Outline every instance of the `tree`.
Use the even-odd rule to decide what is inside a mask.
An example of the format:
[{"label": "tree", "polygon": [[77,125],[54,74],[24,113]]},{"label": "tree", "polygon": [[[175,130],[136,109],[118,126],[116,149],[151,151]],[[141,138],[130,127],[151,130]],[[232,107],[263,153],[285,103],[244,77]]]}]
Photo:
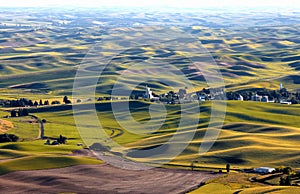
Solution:
[{"label": "tree", "polygon": [[291,103],[294,104],[298,104],[298,101],[294,98],[296,97],[292,97],[291,99]]},{"label": "tree", "polygon": [[68,97],[66,96],[64,96],[63,101],[65,104],[68,99]]},{"label": "tree", "polygon": [[50,140],[48,138],[44,144],[46,145],[50,145]]},{"label": "tree", "polygon": [[14,110],[12,110],[11,113],[11,117],[16,117],[17,116],[17,112]]},{"label": "tree", "polygon": [[44,105],[49,105],[49,101],[47,99],[45,102],[44,100]]},{"label": "tree", "polygon": [[172,96],[175,94],[174,91],[169,91],[169,94]]},{"label": "tree", "polygon": [[65,97],[64,95],[63,102],[66,104],[70,104],[71,102],[66,95]]},{"label": "tree", "polygon": [[34,103],[34,106],[38,106],[38,102],[36,100]]},{"label": "tree", "polygon": [[22,115],[23,116],[28,116],[29,114],[28,110],[26,109],[21,109]]},{"label": "tree", "polygon": [[290,167],[286,167],[283,169],[283,173],[289,175],[293,172],[293,169]]},{"label": "tree", "polygon": [[282,177],[280,177],[279,185],[280,184],[282,186],[286,185],[285,184],[285,179]]},{"label": "tree", "polygon": [[61,144],[65,144],[67,139],[67,138],[61,135],[60,135],[58,139],[57,140],[58,143]]},{"label": "tree", "polygon": [[17,113],[18,118],[19,117],[23,116],[23,110],[21,109],[20,108],[18,112]]},{"label": "tree", "polygon": [[290,186],[291,185],[291,181],[290,176],[286,176],[286,178],[282,177],[280,177],[279,185],[280,184],[282,186]]},{"label": "tree", "polygon": [[54,100],[56,101],[52,101],[51,103],[52,105],[59,104],[60,104],[60,101]]},{"label": "tree", "polygon": [[29,106],[33,106],[34,105],[32,101],[33,100],[29,100],[28,103]]},{"label": "tree", "polygon": [[130,97],[130,99],[135,99],[135,94],[131,94]]},{"label": "tree", "polygon": [[226,165],[226,170],[228,174],[230,171],[230,164],[228,162]]},{"label": "tree", "polygon": [[191,170],[193,171],[196,166],[195,167],[195,163],[198,163],[198,161],[192,161],[191,164]]},{"label": "tree", "polygon": [[17,142],[19,138],[19,137],[13,134],[0,134],[0,143],[9,142]]},{"label": "tree", "polygon": [[42,106],[43,104],[43,102],[40,98],[39,105]]},{"label": "tree", "polygon": [[202,91],[206,94],[210,94],[210,89],[203,88]]},{"label": "tree", "polygon": [[285,184],[286,186],[290,186],[291,185],[291,181],[290,176],[287,176],[285,180]]}]

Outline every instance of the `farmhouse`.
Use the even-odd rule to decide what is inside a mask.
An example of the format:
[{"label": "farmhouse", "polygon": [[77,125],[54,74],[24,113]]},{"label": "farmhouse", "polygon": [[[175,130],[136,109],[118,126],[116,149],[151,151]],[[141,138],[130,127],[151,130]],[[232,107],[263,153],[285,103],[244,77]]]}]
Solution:
[{"label": "farmhouse", "polygon": [[289,101],[283,99],[279,101],[281,102],[279,103],[284,104],[290,105],[293,104]]},{"label": "farmhouse", "polygon": [[205,101],[206,100],[206,96],[204,95],[198,95],[199,101]]},{"label": "farmhouse", "polygon": [[255,95],[251,97],[252,102],[253,101],[257,101],[261,102],[262,100],[262,96],[261,96],[257,94],[255,94]]},{"label": "farmhouse", "polygon": [[244,97],[241,95],[239,95],[238,100],[239,101],[244,101]]},{"label": "farmhouse", "polygon": [[146,86],[146,90],[144,96],[144,98],[152,100],[159,100],[159,98],[158,97],[154,97],[153,94],[153,92],[152,92],[150,87]]},{"label": "farmhouse", "polygon": [[152,93],[151,88],[150,89],[147,85],[146,88],[146,89],[144,97],[148,99],[152,99],[153,97]]},{"label": "farmhouse", "polygon": [[276,170],[274,169],[276,168],[266,167],[258,167],[260,168],[256,168],[253,170],[257,173],[271,173]]}]

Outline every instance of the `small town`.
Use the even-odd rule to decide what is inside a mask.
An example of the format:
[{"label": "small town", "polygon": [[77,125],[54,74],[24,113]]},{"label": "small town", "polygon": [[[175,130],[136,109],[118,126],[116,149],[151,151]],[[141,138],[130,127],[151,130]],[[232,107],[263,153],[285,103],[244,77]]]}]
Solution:
[{"label": "small town", "polygon": [[[99,97],[94,100],[99,101],[103,101],[136,100],[148,100],[152,102],[159,102],[167,104],[178,104],[194,102],[200,102],[216,100],[226,100],[247,101],[251,101],[269,103],[277,103],[289,105],[294,104],[300,104],[300,93],[298,92],[294,93],[290,92],[280,84],[279,90],[260,89],[248,91],[244,91],[232,92],[233,91],[226,92],[222,89],[215,88],[211,89],[204,88],[200,91],[193,93],[188,93],[188,88],[179,89],[179,92],[169,91],[168,93],[158,94],[154,93],[146,84],[144,93],[133,93],[128,97],[110,97],[112,96]],[[21,98],[16,100],[6,100],[0,99],[0,106],[7,107],[32,107],[52,105],[57,105],[62,103],[58,100],[55,100],[50,103],[49,100],[45,100],[33,101],[25,98]],[[69,100],[67,96],[65,96],[62,101],[65,104],[88,102],[92,101],[92,99],[88,99],[84,100],[78,99]],[[13,115],[17,114],[14,111]]]},{"label": "small town", "polygon": [[177,92],[172,91],[158,95],[153,92],[149,86],[145,86],[145,90],[144,94],[140,95],[136,94],[132,94],[129,99],[134,99],[138,100],[147,99],[153,102],[160,102],[170,104],[178,104],[199,101],[201,102],[215,100],[226,100],[249,101],[261,102],[272,103],[277,103],[290,105],[293,104],[300,104],[300,93],[298,92],[294,93],[290,92],[280,84],[279,90],[258,89],[255,91],[251,90],[251,91],[244,90],[246,91],[231,92],[233,91],[226,92],[222,89],[215,88],[209,89],[204,88],[200,91],[193,93],[187,93],[188,88],[181,89]]}]

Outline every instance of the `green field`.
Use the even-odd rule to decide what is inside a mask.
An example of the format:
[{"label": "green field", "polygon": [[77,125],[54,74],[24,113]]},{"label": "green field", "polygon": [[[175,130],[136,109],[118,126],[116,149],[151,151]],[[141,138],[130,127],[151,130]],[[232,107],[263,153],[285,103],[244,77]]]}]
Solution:
[{"label": "green field", "polygon": [[[63,35],[57,35],[55,27],[44,30],[28,31],[21,35],[17,33],[19,29],[11,29],[6,36],[0,37],[0,41],[5,42],[9,39],[23,43],[31,42],[35,44],[17,46],[13,48],[9,45],[0,46],[3,53],[0,57],[2,63],[0,67],[0,85],[1,91],[0,96],[10,97],[20,95],[38,95],[48,98],[55,96],[71,94],[74,78],[79,65],[84,62],[89,60],[89,51],[96,45],[101,46],[100,53],[112,59],[104,70],[103,74],[97,84],[96,95],[110,94],[113,84],[126,72],[127,76],[119,80],[125,89],[133,89],[140,75],[151,80],[147,82],[155,91],[161,93],[172,89],[160,82],[164,80],[172,81],[178,88],[182,87],[177,77],[160,74],[158,67],[160,62],[154,60],[160,60],[174,66],[180,70],[190,79],[197,89],[201,89],[207,86],[203,76],[193,68],[194,59],[197,55],[186,58],[179,52],[159,49],[154,45],[137,48],[128,48],[117,41],[108,42],[104,45],[98,44],[100,39],[105,38],[107,33],[116,39],[130,40],[130,34],[136,38],[144,36],[160,36],[162,32],[190,34],[201,42],[201,49],[210,52],[206,55],[212,57],[208,64],[201,64],[201,70],[205,74],[211,68],[216,68],[213,63],[215,61],[223,77],[228,90],[240,90],[257,88],[278,89],[281,82],[290,91],[299,91],[299,46],[294,37],[300,35],[298,31],[286,26],[279,26],[255,28],[243,28],[239,29],[221,28],[212,29],[201,26],[195,26],[180,28],[145,27],[134,29],[129,34],[127,28],[108,29],[97,34],[98,27],[91,26],[87,28],[74,27],[74,31],[81,31],[81,34],[73,34],[72,30],[66,28]],[[85,68],[86,73],[91,72],[90,76],[94,76],[93,71],[100,71],[102,65],[96,60]],[[133,65],[143,61],[142,69],[137,67],[129,68]],[[157,37],[167,41],[169,37]],[[293,26],[296,30],[300,26]],[[85,34],[94,34],[89,36]],[[285,53],[284,49],[288,49]]]},{"label": "green field", "polygon": [[[74,150],[82,149],[82,147],[77,145],[77,143],[83,143],[74,124],[72,115],[66,116],[60,116],[59,111],[45,114],[35,114],[38,109],[33,109],[34,114],[37,115],[42,118],[47,118],[47,122],[45,125],[45,136],[52,138],[58,138],[60,134],[69,137],[66,145],[44,145],[46,140],[41,140],[37,139],[39,132],[39,123],[30,123],[28,122],[34,120],[30,117],[10,118],[5,120],[11,121],[14,125],[14,128],[6,132],[19,136],[19,142],[9,143],[0,143],[0,150],[1,154],[0,161],[0,174],[6,173],[11,171],[24,170],[30,170],[54,168],[58,168],[82,164],[101,164],[102,161],[89,157],[71,155]],[[1,112],[2,115],[8,115],[4,112]]]},{"label": "green field", "polygon": [[[225,123],[217,140],[209,152],[200,157],[197,153],[204,134],[206,132],[210,114],[210,103],[205,103],[201,105],[200,121],[197,130],[193,139],[183,153],[171,161],[171,164],[182,165],[190,165],[191,161],[195,160],[199,160],[199,166],[224,166],[225,163],[230,163],[235,167],[243,167],[267,165],[276,166],[284,165],[299,166],[299,151],[296,145],[299,143],[299,120],[297,119],[300,115],[299,106],[285,106],[277,104],[269,104],[250,102],[233,102],[228,102],[226,114]],[[178,115],[179,106],[168,106],[169,113],[166,121],[167,127],[163,127],[154,134],[137,141],[138,138],[134,137],[135,142],[124,144],[129,148],[146,149],[163,144],[177,131],[176,122],[179,122],[180,115]],[[113,124],[114,119],[110,110],[99,112],[100,121],[104,120],[103,122],[110,127],[118,127]],[[145,109],[138,109],[133,116],[136,116],[136,120],[146,120],[151,118],[145,116]],[[191,130],[186,130],[190,127],[186,125],[184,129],[178,129],[177,134],[181,130],[185,133],[193,132],[191,126]],[[124,141],[122,135],[115,140],[121,143]],[[143,159],[135,158],[131,158],[142,161]],[[174,142],[180,146],[180,142]],[[139,105],[140,108],[146,105]]]},{"label": "green field", "polygon": [[[209,151],[200,157],[198,153],[204,133],[206,132],[209,120],[211,106],[209,102],[200,105],[200,121],[197,127],[194,138],[190,141],[188,147],[179,155],[168,163],[179,167],[189,166],[191,161],[198,160],[197,167],[206,167],[223,168],[226,163],[231,163],[233,168],[253,167],[262,166],[286,166],[299,167],[299,150],[297,146],[299,143],[299,127],[300,106],[297,105],[289,106],[277,104],[267,104],[263,103],[230,101],[228,103],[225,121],[224,125],[217,140]],[[36,109],[31,109],[33,113],[40,118],[46,119],[45,130],[45,136],[49,137],[56,138],[61,134],[69,138],[67,145],[51,146],[43,145],[44,141],[40,140],[34,140],[38,133],[39,128],[37,124],[29,124],[19,119],[6,119],[13,122],[17,127],[11,130],[10,132],[20,136],[25,142],[9,143],[1,144],[1,149],[5,154],[1,157],[12,158],[33,155],[47,154],[66,155],[79,148],[76,144],[83,143],[76,128],[72,114],[72,106],[62,105],[63,106],[43,107]],[[122,149],[111,144],[111,151],[118,152],[124,154],[133,149],[150,149],[154,146],[162,145],[166,142],[176,133],[193,133],[193,126],[188,126],[178,129],[176,123],[180,121],[179,105],[167,105],[168,114],[166,120],[161,128],[154,133],[146,134],[136,134],[129,132],[118,124],[111,110],[110,102],[103,102],[95,105],[98,112],[98,117],[108,137],[111,133],[111,129],[120,129],[123,133],[112,140],[122,145]],[[146,121],[151,119],[148,110],[150,103],[144,102],[132,101],[130,106],[135,120],[142,121]],[[161,158],[136,158],[130,155],[126,156],[132,160],[155,164]],[[94,126],[92,124],[86,127],[87,133],[95,133]],[[176,146],[180,146],[182,142],[171,142]],[[83,109],[81,114],[83,115],[88,113]],[[113,102],[122,105],[123,102]]]}]

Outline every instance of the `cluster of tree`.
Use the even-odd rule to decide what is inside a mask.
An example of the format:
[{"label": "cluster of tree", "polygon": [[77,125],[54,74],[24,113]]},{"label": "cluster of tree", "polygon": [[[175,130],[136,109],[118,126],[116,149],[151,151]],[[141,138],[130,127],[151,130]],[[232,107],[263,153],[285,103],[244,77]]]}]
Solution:
[{"label": "cluster of tree", "polygon": [[[28,107],[35,106],[39,106],[50,105],[50,104],[49,100],[44,100],[46,101],[41,100],[37,101],[33,101],[29,99],[25,98],[21,98],[18,100],[2,100],[1,102],[4,106],[15,107],[23,107],[30,106]],[[65,97],[64,95],[63,102],[66,104],[70,104],[71,102],[66,95]],[[60,104],[60,101],[56,100],[55,100],[51,102],[52,105],[59,104]]]},{"label": "cluster of tree", "polygon": [[[226,172],[229,173],[230,173],[231,167],[231,166],[228,162],[225,167],[226,168]],[[220,168],[218,172],[220,173],[223,173],[223,170],[221,169]]]},{"label": "cluster of tree", "polygon": [[285,176],[287,177],[280,177],[280,182],[278,183],[282,186],[291,186],[292,185],[291,181],[290,176]]},{"label": "cluster of tree", "polygon": [[24,108],[26,109],[19,109],[18,111],[14,110],[11,111],[11,117],[15,117],[28,116],[29,114],[29,113],[28,109]]},{"label": "cluster of tree", "polygon": [[35,103],[31,100],[29,100],[25,98],[21,98],[18,100],[9,100],[8,102],[11,108],[12,107],[18,107],[33,106],[34,104]]},{"label": "cluster of tree", "polygon": [[61,135],[60,135],[58,139],[57,137],[57,142],[60,144],[65,144],[67,139],[67,137],[65,137]]},{"label": "cluster of tree", "polygon": [[19,138],[19,137],[13,134],[0,134],[0,143],[11,142],[17,142]]},{"label": "cluster of tree", "polygon": [[41,100],[37,101],[33,101],[26,98],[21,98],[18,100],[8,100],[4,103],[11,107],[17,107],[34,106],[39,106],[48,105],[50,104],[48,100],[45,100],[44,102]]},{"label": "cluster of tree", "polygon": [[294,171],[293,170],[291,167],[279,167],[281,168],[276,168],[275,172],[279,173],[279,172],[284,174],[289,175],[293,174]]},{"label": "cluster of tree", "polygon": [[68,137],[65,137],[61,135],[60,134],[59,138],[58,138],[51,143],[49,139],[47,139],[47,142],[46,140],[45,145],[53,145],[66,144],[67,138]]},{"label": "cluster of tree", "polygon": [[284,186],[288,186],[293,185],[292,180],[296,178],[300,178],[300,173],[295,171],[290,167],[279,167],[281,168],[276,168],[275,173],[280,173],[284,174],[280,177],[279,185]]}]

